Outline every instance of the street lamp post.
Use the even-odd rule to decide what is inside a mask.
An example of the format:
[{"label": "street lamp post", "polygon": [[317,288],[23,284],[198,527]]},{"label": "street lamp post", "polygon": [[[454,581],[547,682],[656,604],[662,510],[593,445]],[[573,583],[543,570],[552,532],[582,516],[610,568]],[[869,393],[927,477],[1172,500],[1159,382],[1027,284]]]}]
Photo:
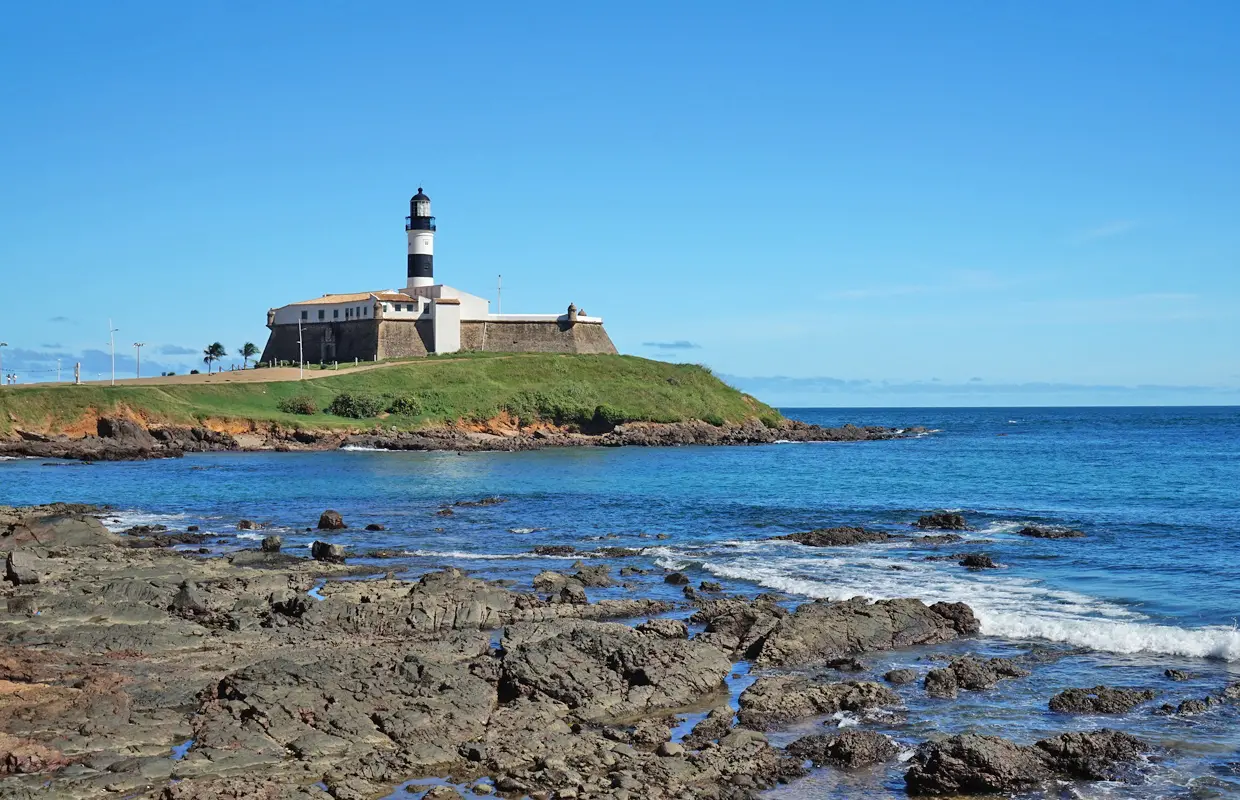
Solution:
[{"label": "street lamp post", "polygon": [[108,323],[109,327],[110,348],[111,356],[111,385],[115,386],[115,339],[114,334],[120,330],[112,327],[112,321],[110,318]]},{"label": "street lamp post", "polygon": [[133,345],[136,352],[136,377],[140,379],[140,349],[146,344],[141,342],[135,342]]},{"label": "street lamp post", "polygon": [[298,341],[299,349],[299,380],[304,379],[304,354],[302,336],[302,327],[300,319],[298,321],[298,331],[299,337]]}]

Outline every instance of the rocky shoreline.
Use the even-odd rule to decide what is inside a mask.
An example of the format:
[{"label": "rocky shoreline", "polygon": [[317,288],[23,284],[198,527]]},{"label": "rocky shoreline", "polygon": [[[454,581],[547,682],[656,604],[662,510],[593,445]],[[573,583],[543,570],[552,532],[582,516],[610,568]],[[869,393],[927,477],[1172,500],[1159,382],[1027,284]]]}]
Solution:
[{"label": "rocky shoreline", "polygon": [[[779,748],[766,733],[832,713],[906,713],[897,686],[945,699],[1024,678],[1046,661],[1046,653],[1016,659],[959,656],[925,673],[904,669],[868,678],[860,658],[868,653],[967,640],[980,628],[968,605],[914,599],[794,603],[777,595],[731,596],[715,585],[685,586],[683,603],[634,596],[590,601],[594,587],[616,585],[606,564],[575,564],[576,573],[545,572],[534,579],[535,591],[471,577],[450,565],[406,580],[323,542],[314,559],[281,551],[278,536],[255,548],[212,557],[196,548],[209,534],[136,528],[121,535],[107,531],[93,506],[0,507],[0,546],[7,570],[0,594],[0,797],[287,798],[379,799],[403,785],[409,797],[454,798],[464,792],[533,798],[690,798],[740,800],[805,775],[808,767],[853,770],[910,755],[904,781],[910,795],[1015,793],[1059,780],[1137,780],[1157,746],[1107,729],[1063,734],[1028,744],[970,734],[901,741],[862,728],[805,736]],[[1117,714],[1153,699],[1153,692],[1066,687],[1045,702],[1057,713]],[[732,703],[728,681],[743,668],[757,677]],[[1199,702],[1207,707],[1240,699],[1239,684]],[[681,573],[667,573],[668,584],[685,584]],[[327,529],[339,518],[325,512]]]},{"label": "rocky shoreline", "polygon": [[77,437],[18,430],[8,440],[0,440],[0,456],[66,459],[82,461],[110,461],[178,457],[188,453],[232,451],[313,451],[351,448],[414,451],[520,451],[559,447],[595,447],[707,445],[712,446],[767,444],[778,442],[850,442],[907,438],[928,433],[924,428],[899,429],[877,426],[822,427],[789,419],[772,428],[754,419],[741,424],[713,425],[699,420],[677,423],[629,423],[594,432],[548,426],[524,429],[497,425],[436,427],[417,431],[375,430],[367,431],[334,431],[295,429],[256,425],[241,433],[232,433],[202,426],[190,427],[151,425],[130,417],[105,417],[97,420],[95,433]]}]

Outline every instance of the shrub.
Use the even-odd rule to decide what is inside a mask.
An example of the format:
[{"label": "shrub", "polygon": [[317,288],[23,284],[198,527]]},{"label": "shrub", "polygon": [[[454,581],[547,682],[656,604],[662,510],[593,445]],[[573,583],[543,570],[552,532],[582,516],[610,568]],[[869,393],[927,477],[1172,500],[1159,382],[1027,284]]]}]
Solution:
[{"label": "shrub", "polygon": [[333,415],[358,419],[378,416],[384,408],[384,404],[380,398],[367,395],[346,393],[341,393],[333,399],[327,410]]},{"label": "shrub", "polygon": [[593,417],[593,424],[600,427],[612,428],[629,420],[623,412],[616,408],[606,404],[596,407]]},{"label": "shrub", "polygon": [[201,372],[197,369],[191,369],[189,373],[189,374],[193,375],[197,375]]},{"label": "shrub", "polygon": [[312,415],[317,413],[317,405],[313,397],[302,394],[281,399],[277,404],[278,409],[282,412],[287,413],[305,415]]},{"label": "shrub", "polygon": [[409,396],[400,396],[392,399],[389,403],[386,410],[389,414],[408,416],[416,416],[422,412],[421,405],[415,397]]},{"label": "shrub", "polygon": [[725,425],[726,421],[722,416],[716,413],[708,413],[703,415],[702,420],[707,423],[713,426],[718,427]]}]

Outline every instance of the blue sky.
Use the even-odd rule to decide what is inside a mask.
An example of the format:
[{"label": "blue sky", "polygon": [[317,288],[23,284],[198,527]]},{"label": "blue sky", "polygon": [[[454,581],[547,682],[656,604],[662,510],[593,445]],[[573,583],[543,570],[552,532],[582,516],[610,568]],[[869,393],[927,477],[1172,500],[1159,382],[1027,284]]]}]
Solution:
[{"label": "blue sky", "polygon": [[186,369],[208,342],[264,344],[266,308],[323,293],[404,286],[407,198],[424,185],[437,214],[436,278],[486,296],[504,273],[504,311],[556,312],[571,302],[603,317],[623,352],[704,363],[774,403],[789,405],[1240,403],[1240,49],[1240,6],[1230,2],[772,4],[690,3],[562,4],[42,3],[11,6],[0,29],[0,299],[4,365],[30,381],[60,358],[103,370],[109,316],[120,330],[122,371],[132,367],[130,342],[145,340],[144,369]]}]

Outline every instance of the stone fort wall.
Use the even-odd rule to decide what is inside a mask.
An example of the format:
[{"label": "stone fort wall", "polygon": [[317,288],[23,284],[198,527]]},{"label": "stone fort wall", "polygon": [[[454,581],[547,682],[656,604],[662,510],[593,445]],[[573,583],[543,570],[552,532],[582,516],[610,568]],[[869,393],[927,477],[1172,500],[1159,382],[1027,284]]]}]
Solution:
[{"label": "stone fort wall", "polygon": [[[417,357],[433,352],[433,332],[430,320],[370,320],[326,323],[306,323],[302,325],[304,356],[307,363]],[[551,321],[462,321],[460,330],[462,351],[567,353],[572,354],[615,354],[617,350],[601,323],[578,322],[572,325]],[[298,330],[296,325],[275,325],[260,360],[265,361],[298,361]]]}]

